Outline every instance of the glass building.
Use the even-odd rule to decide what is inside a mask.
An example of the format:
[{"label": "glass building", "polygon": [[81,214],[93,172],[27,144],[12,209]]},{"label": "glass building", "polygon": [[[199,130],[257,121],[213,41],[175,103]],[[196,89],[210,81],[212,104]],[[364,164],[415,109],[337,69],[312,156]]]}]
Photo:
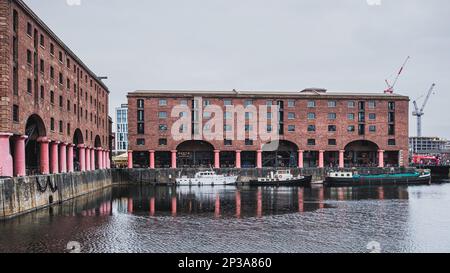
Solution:
[{"label": "glass building", "polygon": [[121,154],[127,152],[128,148],[128,105],[126,104],[122,104],[121,106],[116,108],[115,110],[116,120],[116,126],[115,149],[114,153],[117,154]]}]

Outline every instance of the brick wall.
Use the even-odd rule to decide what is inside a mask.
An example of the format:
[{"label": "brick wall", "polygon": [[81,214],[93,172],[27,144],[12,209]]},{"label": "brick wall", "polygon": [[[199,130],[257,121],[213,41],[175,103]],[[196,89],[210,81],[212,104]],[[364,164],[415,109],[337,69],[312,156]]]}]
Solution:
[{"label": "brick wall", "polygon": [[10,73],[11,53],[10,48],[11,44],[10,33],[10,23],[11,19],[10,16],[11,4],[9,0],[0,0],[0,121],[0,132],[10,132],[10,127],[11,109],[9,93],[10,93]]}]

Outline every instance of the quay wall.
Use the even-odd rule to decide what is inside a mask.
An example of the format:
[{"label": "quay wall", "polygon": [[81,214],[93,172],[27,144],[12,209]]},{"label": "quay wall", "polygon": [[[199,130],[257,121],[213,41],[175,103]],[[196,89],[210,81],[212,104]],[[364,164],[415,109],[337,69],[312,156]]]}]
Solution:
[{"label": "quay wall", "polygon": [[[174,184],[176,178],[183,176],[193,177],[196,172],[208,169],[192,168],[186,169],[114,169],[112,175],[113,183],[118,184],[139,183],[161,185],[169,185]],[[275,172],[277,168],[271,168],[257,169],[255,168],[243,169],[220,168],[222,169],[214,169],[219,174],[231,175],[231,174],[239,176],[238,183],[246,183],[253,179],[269,175],[271,172]],[[314,168],[307,168],[303,169],[291,169],[292,175],[312,175],[314,181],[321,181],[325,180],[326,174],[333,169],[324,168],[324,169]],[[387,173],[391,171],[391,168],[386,168],[382,169],[378,168],[361,168],[357,170],[362,173]],[[415,170],[415,168],[401,168],[395,170],[398,171],[406,172]]]},{"label": "quay wall", "polygon": [[56,204],[99,190],[112,185],[112,179],[111,170],[96,170],[96,171],[46,175],[24,177],[8,178],[0,178],[0,219],[4,219],[13,217]]}]

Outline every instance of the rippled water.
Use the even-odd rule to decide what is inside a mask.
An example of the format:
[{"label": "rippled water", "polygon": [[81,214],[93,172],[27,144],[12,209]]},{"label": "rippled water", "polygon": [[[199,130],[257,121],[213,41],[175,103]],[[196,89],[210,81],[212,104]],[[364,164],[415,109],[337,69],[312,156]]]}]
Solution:
[{"label": "rippled water", "polygon": [[42,210],[0,223],[0,252],[65,252],[69,241],[80,242],[82,252],[272,252],[278,253],[317,252],[368,252],[367,243],[375,241],[380,244],[382,252],[450,252],[450,184],[428,186],[406,187],[311,188],[239,188],[231,187],[173,188],[148,186],[114,187],[84,196],[55,207]]}]

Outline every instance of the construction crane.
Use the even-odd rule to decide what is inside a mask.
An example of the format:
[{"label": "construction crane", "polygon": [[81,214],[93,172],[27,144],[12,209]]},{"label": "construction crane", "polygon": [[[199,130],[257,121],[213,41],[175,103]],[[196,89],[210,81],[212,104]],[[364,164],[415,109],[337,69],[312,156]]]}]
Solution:
[{"label": "construction crane", "polygon": [[420,137],[422,136],[422,117],[424,114],[424,110],[431,96],[436,85],[434,82],[428,92],[424,102],[421,108],[419,110],[416,99],[413,103],[414,105],[413,117],[414,116],[418,117],[417,118],[417,136]]},{"label": "construction crane", "polygon": [[400,69],[393,83],[392,84],[386,79],[385,81],[388,87],[383,93],[390,94],[394,93],[394,89],[404,69],[410,58],[410,56],[408,56],[405,61],[403,65]]}]

